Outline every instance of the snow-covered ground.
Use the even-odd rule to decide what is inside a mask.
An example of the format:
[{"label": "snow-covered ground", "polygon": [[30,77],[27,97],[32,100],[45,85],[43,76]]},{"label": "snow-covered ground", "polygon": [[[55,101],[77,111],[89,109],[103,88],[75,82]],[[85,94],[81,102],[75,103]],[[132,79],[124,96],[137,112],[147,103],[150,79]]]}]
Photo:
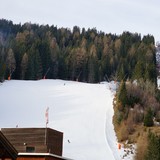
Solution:
[{"label": "snow-covered ground", "polygon": [[[6,81],[0,85],[0,128],[11,127],[16,127],[18,124],[18,127],[45,127],[46,120],[45,119],[45,112],[47,107],[49,107],[49,122],[48,127],[58,130],[64,133],[63,152],[63,156],[76,160],[121,160],[125,152],[123,148],[119,150],[112,122],[113,112],[113,97],[115,89],[115,83],[108,83],[92,84],[69,81],[57,80],[22,81],[12,80],[10,81]],[[132,155],[124,158],[124,160],[133,160]]]}]

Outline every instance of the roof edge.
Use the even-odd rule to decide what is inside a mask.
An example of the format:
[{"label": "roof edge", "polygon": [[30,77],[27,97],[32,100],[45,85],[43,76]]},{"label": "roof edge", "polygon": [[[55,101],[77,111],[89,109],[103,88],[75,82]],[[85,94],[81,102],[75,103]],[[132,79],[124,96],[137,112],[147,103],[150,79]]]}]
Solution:
[{"label": "roof edge", "polygon": [[66,160],[74,160],[72,159],[60,156],[54,154],[48,153],[18,153],[18,156],[49,156],[59,158]]}]

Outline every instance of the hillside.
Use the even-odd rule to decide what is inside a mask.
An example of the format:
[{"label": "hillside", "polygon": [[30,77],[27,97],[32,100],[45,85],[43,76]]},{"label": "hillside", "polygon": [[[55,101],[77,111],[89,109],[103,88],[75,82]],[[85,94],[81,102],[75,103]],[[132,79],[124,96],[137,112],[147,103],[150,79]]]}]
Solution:
[{"label": "hillside", "polygon": [[[72,81],[54,80],[24,81],[20,81],[13,80],[9,81],[6,81],[0,85],[0,95],[1,99],[0,104],[1,108],[0,125],[1,128],[8,127],[16,127],[18,124],[18,127],[45,127],[45,112],[47,107],[49,107],[49,122],[48,127],[50,127],[58,130],[64,132],[64,139],[63,156],[71,158],[75,160],[102,160],[106,159],[113,160],[121,160],[121,158],[124,154],[124,149],[118,150],[115,134],[112,123],[113,111],[113,96],[115,88],[115,84],[113,83],[89,84]],[[127,157],[126,156],[125,160],[132,160],[131,155]]]}]

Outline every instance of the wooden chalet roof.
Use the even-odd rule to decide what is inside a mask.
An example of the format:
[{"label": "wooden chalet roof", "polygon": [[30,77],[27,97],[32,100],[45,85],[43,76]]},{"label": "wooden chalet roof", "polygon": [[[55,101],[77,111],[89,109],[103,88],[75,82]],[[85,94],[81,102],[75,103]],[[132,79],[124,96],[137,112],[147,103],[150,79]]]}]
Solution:
[{"label": "wooden chalet roof", "polygon": [[12,145],[6,138],[0,130],[0,159],[6,158],[10,158],[14,160],[16,160],[18,153],[17,151]]}]

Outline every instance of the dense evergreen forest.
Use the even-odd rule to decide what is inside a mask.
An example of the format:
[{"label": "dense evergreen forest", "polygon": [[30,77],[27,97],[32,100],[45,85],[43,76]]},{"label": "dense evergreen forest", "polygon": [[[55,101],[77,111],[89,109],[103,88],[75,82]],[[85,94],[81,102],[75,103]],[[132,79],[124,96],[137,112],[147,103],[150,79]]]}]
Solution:
[{"label": "dense evergreen forest", "polygon": [[0,23],[0,80],[2,81],[7,78],[27,80],[35,80],[44,78],[53,79],[59,79],[76,80],[84,82],[95,83],[106,80],[117,80],[128,79],[132,80],[142,78],[145,80],[148,79],[153,82],[156,82],[156,62],[154,37],[150,35],[142,36],[137,33],[123,32],[121,35],[109,34],[99,31],[94,28],[87,30],[83,28],[81,29],[77,26],[73,27],[73,29],[63,28],[58,28],[52,24],[52,26],[26,23],[22,25],[20,24],[14,24],[10,21],[1,18]]}]

